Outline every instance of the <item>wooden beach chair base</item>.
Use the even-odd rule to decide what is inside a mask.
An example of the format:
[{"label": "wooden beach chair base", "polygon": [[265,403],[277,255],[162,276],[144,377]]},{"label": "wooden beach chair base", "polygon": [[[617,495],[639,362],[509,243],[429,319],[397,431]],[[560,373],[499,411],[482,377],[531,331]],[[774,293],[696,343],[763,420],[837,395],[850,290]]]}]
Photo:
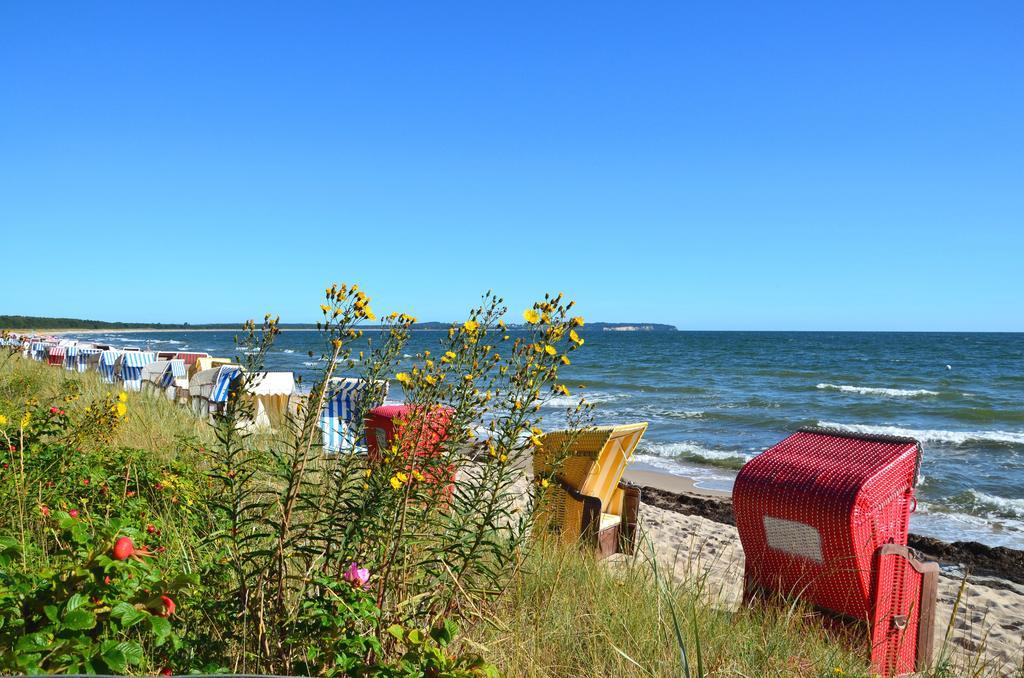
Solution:
[{"label": "wooden beach chair base", "polygon": [[[624,482],[618,482],[616,495],[621,503],[621,507],[603,507],[600,498],[583,494],[559,478],[559,485],[574,500],[581,503],[583,508],[579,534],[581,543],[593,550],[597,558],[602,559],[615,553],[634,554],[641,491],[637,486]],[[619,513],[607,512],[618,508]]]}]

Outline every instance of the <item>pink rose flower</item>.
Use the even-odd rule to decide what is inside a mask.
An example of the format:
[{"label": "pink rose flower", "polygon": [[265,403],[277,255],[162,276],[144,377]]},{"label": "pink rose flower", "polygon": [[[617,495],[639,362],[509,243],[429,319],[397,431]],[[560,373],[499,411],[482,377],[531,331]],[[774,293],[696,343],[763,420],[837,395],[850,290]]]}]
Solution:
[{"label": "pink rose flower", "polygon": [[343,578],[354,586],[365,588],[370,577],[370,573],[368,569],[359,567],[357,563],[352,562],[348,570],[344,573]]}]

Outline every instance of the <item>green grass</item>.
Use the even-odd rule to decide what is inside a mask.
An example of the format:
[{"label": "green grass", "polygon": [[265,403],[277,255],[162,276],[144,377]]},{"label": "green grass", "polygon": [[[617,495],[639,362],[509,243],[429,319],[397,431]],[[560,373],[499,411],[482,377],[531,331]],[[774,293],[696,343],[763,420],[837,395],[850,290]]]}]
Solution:
[{"label": "green grass", "polygon": [[545,545],[535,551],[498,607],[475,630],[474,639],[488,649],[486,655],[510,675],[535,676],[683,676],[712,675],[760,676],[773,675],[829,676],[842,675],[868,675],[868,665],[855,650],[831,635],[800,608],[743,609],[733,614],[720,608],[702,580],[673,581],[662,567],[645,557],[599,562],[575,549]]},{"label": "green grass", "polygon": [[[150,451],[159,458],[168,459],[178,453],[184,441],[200,444],[212,442],[213,438],[211,427],[196,417],[187,409],[154,394],[129,393],[129,414],[116,432],[111,444],[118,447],[128,447]],[[96,371],[77,373],[14,356],[0,353],[0,412],[15,422],[25,409],[24,402],[29,399],[47,402],[60,399],[70,381],[80,387],[79,401],[87,402],[116,390],[115,386],[103,383]]]}]

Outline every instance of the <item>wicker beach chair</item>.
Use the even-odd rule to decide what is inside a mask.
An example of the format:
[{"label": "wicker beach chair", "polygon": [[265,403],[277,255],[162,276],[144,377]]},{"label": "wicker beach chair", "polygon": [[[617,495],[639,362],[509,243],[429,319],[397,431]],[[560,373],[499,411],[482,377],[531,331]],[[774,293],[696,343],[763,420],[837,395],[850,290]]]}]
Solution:
[{"label": "wicker beach chair", "polygon": [[[456,412],[450,407],[438,405],[428,406],[384,405],[372,409],[365,416],[365,433],[368,461],[372,464],[382,464],[386,461],[409,472],[416,470],[424,476],[423,483],[438,487],[437,499],[446,504],[453,492],[457,469],[446,449],[451,433],[451,422]],[[398,458],[387,459],[393,452]]]},{"label": "wicker beach chair", "polygon": [[918,442],[910,438],[856,435],[825,429],[803,429],[746,463],[734,483],[733,504],[737,527],[745,555],[745,600],[773,596],[800,597],[839,621],[847,621],[866,635],[875,672],[886,677],[921,670],[930,663],[938,573],[937,564],[919,562],[907,548],[909,516],[916,504],[914,492],[921,452]]},{"label": "wicker beach chair", "polygon": [[47,363],[52,366],[63,366],[66,352],[66,346],[50,346],[47,352]]},{"label": "wicker beach chair", "polygon": [[534,472],[536,477],[555,475],[556,485],[551,487],[538,512],[538,527],[559,535],[565,543],[581,542],[593,549],[600,559],[617,552],[633,553],[640,498],[640,488],[622,482],[621,477],[633,452],[647,429],[647,422],[629,425],[591,428],[574,433],[559,431],[544,434],[541,446],[534,455]]},{"label": "wicker beach chair", "polygon": [[116,377],[122,384],[122,388],[127,391],[140,391],[142,386],[142,372],[143,368],[156,360],[155,352],[131,351],[126,350],[118,359],[116,366]]},{"label": "wicker beach chair", "polygon": [[[356,441],[353,423],[359,415],[383,404],[388,392],[389,382],[385,380],[379,380],[373,384],[364,379],[336,377],[330,380],[319,422],[322,433],[323,448],[325,453],[357,452],[363,441]],[[374,402],[363,402],[368,397],[372,397]]]}]

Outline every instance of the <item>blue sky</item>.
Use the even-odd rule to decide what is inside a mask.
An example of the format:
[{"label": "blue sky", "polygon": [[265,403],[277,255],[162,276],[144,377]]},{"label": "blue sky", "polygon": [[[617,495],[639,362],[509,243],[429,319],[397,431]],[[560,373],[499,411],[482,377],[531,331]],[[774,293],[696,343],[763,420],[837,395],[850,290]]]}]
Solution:
[{"label": "blue sky", "polygon": [[135,321],[232,321],[274,310],[286,321],[315,320],[323,286],[331,281],[357,281],[373,296],[377,311],[405,310],[425,319],[457,319],[490,287],[503,294],[517,310],[547,290],[566,291],[589,319],[664,321],[687,329],[1024,330],[1024,40],[1024,3],[591,3],[48,3],[23,1],[0,4],[0,312]]}]

